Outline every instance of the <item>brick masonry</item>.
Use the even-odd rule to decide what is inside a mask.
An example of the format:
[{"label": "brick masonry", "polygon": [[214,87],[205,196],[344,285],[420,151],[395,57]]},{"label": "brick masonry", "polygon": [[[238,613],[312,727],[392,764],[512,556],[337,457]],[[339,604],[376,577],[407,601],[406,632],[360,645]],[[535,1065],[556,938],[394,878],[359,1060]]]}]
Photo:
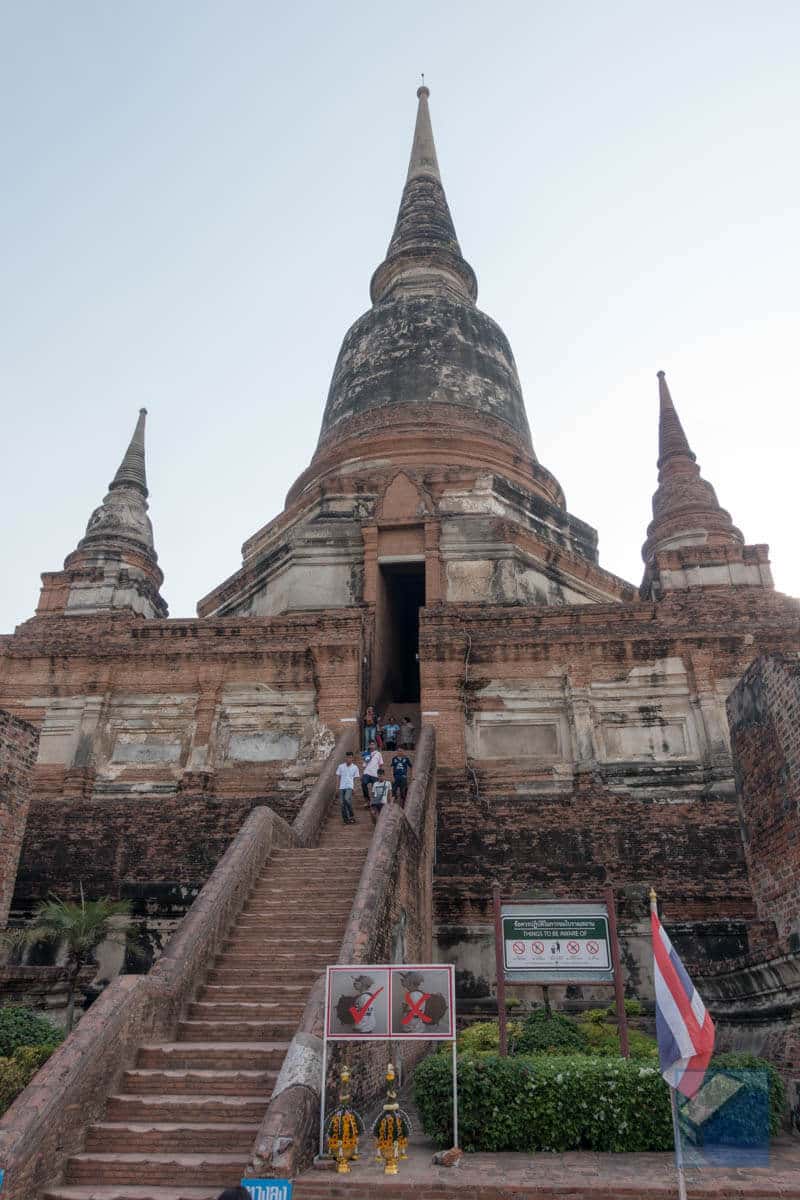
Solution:
[{"label": "brick masonry", "polygon": [[749,952],[718,963],[698,980],[717,1021],[718,1039],[721,1046],[763,1054],[781,1068],[789,1086],[789,1101],[796,1118],[800,1108],[800,1038],[797,1033],[800,1000],[800,661],[796,653],[764,654],[751,664],[727,701],[742,839],[754,903],[765,937],[750,939]]},{"label": "brick masonry", "polygon": [[35,727],[27,721],[20,719],[0,709],[0,929],[5,926],[9,913],[17,873],[17,869],[28,817],[30,797],[30,778],[37,756],[39,736]]},{"label": "brick masonry", "polygon": [[727,701],[743,841],[755,904],[760,916],[775,921],[781,950],[800,951],[800,658],[796,655],[773,655],[760,658],[749,667]]},{"label": "brick masonry", "polygon": [[39,735],[39,753],[24,796],[31,808],[18,871],[15,856],[6,873],[17,876],[12,915],[22,920],[47,893],[75,898],[82,882],[86,894],[126,897],[145,923],[154,955],[186,910],[251,810],[265,803],[287,820],[293,820],[343,725],[342,718],[353,720],[360,705],[361,613],[345,612],[268,620],[146,621],[127,613],[33,618],[0,643],[0,699],[13,713],[14,728]]}]

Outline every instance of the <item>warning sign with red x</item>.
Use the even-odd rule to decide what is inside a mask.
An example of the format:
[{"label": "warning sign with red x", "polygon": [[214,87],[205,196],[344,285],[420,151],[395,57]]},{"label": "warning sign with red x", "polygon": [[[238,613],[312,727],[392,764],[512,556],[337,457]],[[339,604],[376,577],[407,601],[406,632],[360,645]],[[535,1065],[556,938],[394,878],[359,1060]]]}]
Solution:
[{"label": "warning sign with red x", "polygon": [[326,1033],[329,1040],[419,1039],[450,1040],[455,1036],[454,1003],[454,968],[449,965],[385,965],[342,966],[338,964],[328,968],[326,999]]}]

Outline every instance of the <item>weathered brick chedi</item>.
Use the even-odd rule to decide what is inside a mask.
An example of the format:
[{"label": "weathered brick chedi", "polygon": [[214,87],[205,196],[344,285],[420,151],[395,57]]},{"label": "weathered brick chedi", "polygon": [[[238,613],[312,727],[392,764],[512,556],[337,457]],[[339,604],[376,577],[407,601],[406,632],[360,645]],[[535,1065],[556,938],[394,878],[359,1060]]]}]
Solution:
[{"label": "weathered brick chedi", "polygon": [[[596,896],[608,884],[618,890],[627,991],[647,999],[651,992],[646,897],[651,884],[658,890],[666,923],[685,956],[707,980],[797,951],[797,886],[798,856],[786,854],[785,877],[766,868],[770,849],[796,841],[790,808],[767,824],[761,800],[741,827],[725,700],[758,656],[779,655],[788,672],[800,649],[800,604],[773,589],[766,545],[748,545],[700,471],[660,371],[658,482],[643,548],[644,578],[638,588],[599,566],[596,530],[567,510],[563,489],[536,457],[511,349],[500,327],[477,307],[477,278],[461,252],[440,177],[428,110],[428,90],[421,87],[410,165],[390,248],[371,279],[371,306],[344,336],[312,461],[290,490],[284,511],[245,541],[241,568],[198,603],[198,619],[167,619],[147,502],[144,410],[108,493],[61,571],[45,574],[38,614],[0,642],[0,705],[41,735],[12,915],[21,920],[44,894],[107,893],[133,898],[156,954],[255,807],[266,806],[294,827],[300,845],[316,845],[303,814],[326,755],[369,701],[401,708],[425,726],[437,816],[432,886],[404,867],[392,901],[381,891],[381,929],[349,932],[347,944],[400,954],[431,939],[435,956],[456,963],[462,1000],[489,997],[494,975],[489,903],[492,878],[514,895]],[[287,1095],[296,1093],[305,1128],[311,1120],[305,1056],[316,1029],[312,1005],[259,1138],[259,1161],[286,1165]],[[756,1049],[768,1026],[736,1016],[745,1001],[738,984],[723,1005],[722,1029]],[[380,875],[377,859],[364,867],[368,896]],[[431,866],[433,830],[416,857]],[[771,762],[790,752],[776,731]],[[746,730],[742,764],[759,752]],[[419,887],[433,902],[426,910],[411,893]],[[784,988],[784,1021],[795,1002]]]}]

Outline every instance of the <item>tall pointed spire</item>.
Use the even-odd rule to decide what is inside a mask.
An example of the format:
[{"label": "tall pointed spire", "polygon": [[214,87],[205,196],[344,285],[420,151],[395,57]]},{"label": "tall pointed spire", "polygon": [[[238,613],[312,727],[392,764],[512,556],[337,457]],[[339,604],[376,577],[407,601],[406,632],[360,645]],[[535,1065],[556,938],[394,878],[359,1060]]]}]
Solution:
[{"label": "tall pointed spire", "polygon": [[667,459],[675,455],[683,455],[696,462],[696,457],[689,447],[688,441],[673,403],[664,371],[660,370],[656,373],[659,381],[659,402],[660,406],[659,427],[659,456],[657,465],[660,469]]},{"label": "tall pointed spire", "polygon": [[418,89],[418,108],[407,177],[394,230],[384,262],[375,271],[371,285],[371,297],[374,304],[389,298],[447,292],[472,303],[477,298],[477,282],[474,272],[462,255],[440,176],[428,105],[429,89],[423,86]]},{"label": "tall pointed spire", "polygon": [[167,607],[159,591],[163,579],[154,545],[152,525],[148,513],[145,461],[145,429],[146,409],[141,408],[131,440],[103,501],[91,514],[86,530],[75,551],[65,560],[63,573],[46,574],[38,612],[65,611],[69,613],[84,613],[126,609],[147,617],[167,616]]},{"label": "tall pointed spire", "polygon": [[109,486],[109,490],[124,486],[136,487],[146,499],[148,495],[145,462],[145,421],[148,410],[144,407],[139,410],[138,420],[131,441],[113,480]]},{"label": "tall pointed spire", "polygon": [[733,524],[729,513],[720,506],[712,484],[703,479],[673,402],[664,372],[659,370],[659,435],[658,486],[652,501],[653,516],[642,551],[645,567],[642,594],[655,595],[674,587],[703,586],[728,582],[772,586],[763,547],[744,547],[744,537]]},{"label": "tall pointed spire", "polygon": [[147,409],[141,408],[132,438],[102,504],[92,513],[84,537],[79,544],[79,549],[91,542],[124,541],[134,544],[138,551],[157,562],[154,546],[152,526],[148,515],[144,433]]},{"label": "tall pointed spire", "polygon": [[417,92],[419,103],[410,159],[406,182],[420,175],[430,175],[441,183],[441,179],[433,135],[428,104],[429,90],[424,84]]}]

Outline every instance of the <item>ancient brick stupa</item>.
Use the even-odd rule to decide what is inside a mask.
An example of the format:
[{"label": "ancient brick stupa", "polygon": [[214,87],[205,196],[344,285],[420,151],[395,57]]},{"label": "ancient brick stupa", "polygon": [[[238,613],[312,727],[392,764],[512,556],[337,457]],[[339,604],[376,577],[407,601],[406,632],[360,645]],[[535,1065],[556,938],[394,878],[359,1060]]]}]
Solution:
[{"label": "ancient brick stupa", "polygon": [[125,895],[134,900],[156,955],[254,806],[262,804],[293,821],[335,740],[354,730],[368,702],[435,730],[436,834],[432,887],[394,901],[387,953],[403,962],[421,921],[434,958],[456,963],[460,1003],[491,1007],[494,967],[490,896],[493,878],[508,896],[595,897],[607,885],[617,890],[627,992],[648,999],[647,893],[655,886],[674,942],[700,978],[790,936],[754,905],[747,823],[740,829],[725,702],[740,676],[759,654],[800,651],[800,606],[773,589],[765,545],[749,545],[702,476],[660,371],[658,479],[651,523],[640,498],[645,568],[639,587],[600,567],[595,530],[568,512],[561,486],[535,454],[512,351],[499,325],[477,307],[476,273],[464,259],[442,185],[425,87],[421,87],[408,173],[388,251],[371,279],[371,305],[344,336],[311,463],[290,489],[284,510],[244,542],[242,567],[198,603],[198,619],[166,619],[146,502],[143,414],[122,466],[63,571],[45,575],[40,610],[1,643],[0,706],[39,728],[39,748],[12,909],[19,920],[48,892]]}]

